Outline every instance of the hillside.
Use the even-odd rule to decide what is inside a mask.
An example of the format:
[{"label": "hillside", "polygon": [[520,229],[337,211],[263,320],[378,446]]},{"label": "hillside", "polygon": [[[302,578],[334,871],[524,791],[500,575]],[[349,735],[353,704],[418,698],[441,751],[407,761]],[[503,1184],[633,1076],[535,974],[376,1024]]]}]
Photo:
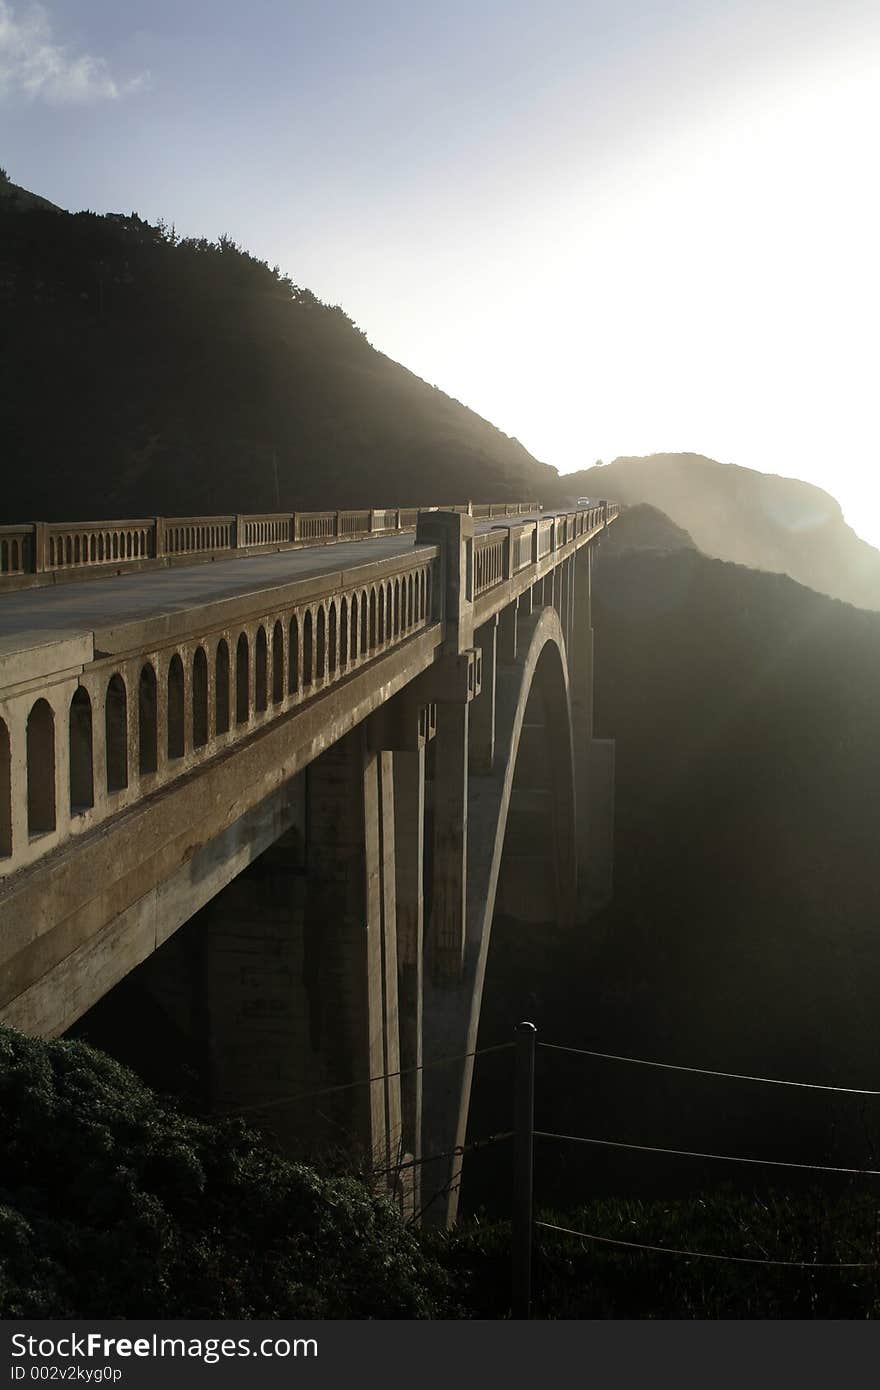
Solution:
[{"label": "hillside", "polygon": [[611,551],[652,549],[662,551],[693,550],[697,548],[689,533],[656,508],[643,502],[623,506],[616,522],[602,539],[602,545]]},{"label": "hillside", "polygon": [[249,511],[537,496],[557,474],[494,426],[371,347],[348,317],[230,243],[186,240],[132,216],[62,212],[9,183],[10,196],[0,196],[0,352],[0,417],[4,470],[0,521]]},{"label": "hillside", "polygon": [[623,503],[650,503],[690,533],[697,547],[708,554],[740,564],[786,574],[808,587],[861,607],[880,609],[880,552],[861,540],[844,521],[839,504],[827,492],[804,482],[719,463],[697,454],[657,454],[642,458],[621,457],[610,463],[563,477],[551,491],[554,499],[582,494],[613,498]]}]

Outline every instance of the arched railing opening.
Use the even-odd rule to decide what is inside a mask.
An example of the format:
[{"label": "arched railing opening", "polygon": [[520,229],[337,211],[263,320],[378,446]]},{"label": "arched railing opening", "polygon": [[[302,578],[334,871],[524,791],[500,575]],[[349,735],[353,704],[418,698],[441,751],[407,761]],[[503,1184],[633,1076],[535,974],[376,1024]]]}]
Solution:
[{"label": "arched railing opening", "polygon": [[[370,639],[369,635],[370,629],[368,625],[368,604],[366,591],[362,591],[359,615],[360,641],[360,649],[361,655],[367,655]],[[373,624],[375,620],[372,606],[370,610],[371,616],[369,620]]]},{"label": "arched railing opening", "polygon": [[304,687],[308,687],[312,681],[313,645],[313,623],[311,611],[307,610],[304,616],[303,623],[302,681]]},{"label": "arched railing opening", "polygon": [[230,661],[228,645],[224,638],[219,640],[217,648],[215,662],[215,731],[217,735],[227,734],[230,726]]},{"label": "arched railing opening", "polygon": [[358,598],[356,594],[352,596],[350,614],[350,652],[352,661],[356,660],[359,648],[358,641],[358,626],[359,618],[363,624],[363,609],[359,615]]},{"label": "arched railing opening", "polygon": [[204,747],[208,741],[208,669],[206,652],[199,646],[194,653],[192,671],[192,704],[193,744],[194,748]]},{"label": "arched railing opening", "polygon": [[69,787],[71,815],[79,815],[94,806],[93,740],[91,700],[86,690],[80,686],[73,695],[69,710]]},{"label": "arched railing opening", "polygon": [[349,640],[348,617],[348,607],[347,600],[344,595],[341,600],[339,622],[340,650],[339,661],[340,665],[343,669],[348,663]]},{"label": "arched railing opening", "polygon": [[336,604],[332,601],[329,608],[328,627],[328,655],[327,670],[330,677],[336,673],[338,661],[338,636]]},{"label": "arched railing opening", "polygon": [[236,651],[236,722],[240,724],[247,723],[249,715],[249,646],[247,637],[245,633],[241,633],[238,639]]},{"label": "arched railing opening", "polygon": [[281,621],[276,621],[273,628],[272,649],[272,700],[274,704],[280,703],[284,697],[284,644],[283,627]]},{"label": "arched railing opening", "polygon": [[324,607],[320,606],[317,613],[316,632],[315,680],[321,680],[326,672],[326,617]]},{"label": "arched railing opening", "polygon": [[152,664],[146,663],[141,669],[138,685],[138,728],[139,750],[139,774],[143,776],[157,772],[158,749],[157,677]]},{"label": "arched railing opening", "polygon": [[266,630],[261,624],[256,633],[255,660],[255,707],[257,712],[266,712],[268,701],[267,695],[268,675],[268,648]]},{"label": "arched railing opening", "polygon": [[293,615],[290,620],[288,631],[288,694],[294,694],[298,691],[299,675],[299,626],[297,617]]},{"label": "arched railing opening", "polygon": [[56,824],[55,779],[55,738],[54,715],[51,707],[45,699],[39,699],[32,708],[27,722],[26,741],[28,812],[28,834],[33,835],[54,831]]},{"label": "arched railing opening", "polygon": [[107,789],[109,793],[117,793],[128,786],[127,695],[125,684],[120,674],[115,672],[108,683],[105,701],[105,738]]},{"label": "arched railing opening", "polygon": [[12,853],[11,775],[11,748],[9,732],[6,723],[0,718],[0,856],[8,858]]},{"label": "arched railing opening", "polygon": [[169,664],[167,680],[167,752],[169,760],[183,757],[185,749],[185,700],[183,664],[180,656],[175,653]]}]

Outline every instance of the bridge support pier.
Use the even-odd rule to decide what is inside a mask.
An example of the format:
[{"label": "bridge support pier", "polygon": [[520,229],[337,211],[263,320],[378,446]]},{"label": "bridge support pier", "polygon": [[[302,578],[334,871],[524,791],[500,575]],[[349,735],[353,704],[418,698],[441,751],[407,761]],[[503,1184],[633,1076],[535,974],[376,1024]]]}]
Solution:
[{"label": "bridge support pier", "polygon": [[495,743],[495,717],[498,641],[498,615],[476,630],[474,640],[481,653],[482,677],[480,697],[472,703],[469,718],[469,770],[472,775],[487,775],[491,773],[494,761]]},{"label": "bridge support pier", "polygon": [[585,917],[593,915],[611,899],[613,878],[614,760],[614,741],[594,739],[594,638],[591,614],[591,547],[584,547],[573,559],[573,575],[570,636],[567,645],[570,671],[572,716],[574,739],[578,842],[578,902],[580,914]]},{"label": "bridge support pier", "polygon": [[368,750],[365,731],[359,728],[326,750],[308,770],[309,828],[307,852],[306,953],[305,969],[312,1025],[312,1045],[326,1052],[327,1084],[345,1084],[367,1076],[387,1078],[341,1093],[332,1109],[342,1111],[336,1122],[348,1143],[376,1168],[391,1168],[400,1158],[402,1134],[399,1075],[400,1065],[397,983],[397,933],[393,754]]},{"label": "bridge support pier", "polygon": [[[416,751],[398,751],[394,753],[394,780],[398,977],[400,1032],[400,1084],[404,1154],[418,1161],[422,1153],[422,1071],[416,1069],[422,1066],[424,925],[423,920],[423,885],[425,802],[425,753],[423,748]],[[417,1212],[421,1205],[421,1171],[417,1166],[410,1170],[411,1180],[403,1184],[409,1200],[403,1204],[406,1214]]]},{"label": "bridge support pier", "polygon": [[460,978],[465,946],[468,813],[468,740],[469,704],[437,704],[437,732],[434,745],[432,902],[429,927],[428,953],[431,972],[436,980],[454,983]]}]

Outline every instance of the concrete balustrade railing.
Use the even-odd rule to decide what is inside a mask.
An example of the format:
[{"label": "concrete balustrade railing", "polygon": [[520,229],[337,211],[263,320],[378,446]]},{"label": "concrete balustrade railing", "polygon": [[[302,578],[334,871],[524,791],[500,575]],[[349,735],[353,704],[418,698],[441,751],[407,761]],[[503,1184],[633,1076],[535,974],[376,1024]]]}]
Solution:
[{"label": "concrete balustrade railing", "polygon": [[601,529],[618,515],[619,505],[604,501],[594,507],[543,519],[532,520],[518,525],[496,526],[490,531],[476,537],[474,545],[474,594],[478,597],[531,564],[535,564],[572,541]]},{"label": "concrete balustrade railing", "polygon": [[[273,589],[264,613],[252,594],[241,600],[236,617],[197,607],[177,622],[177,636],[169,635],[165,623],[140,625],[103,651],[91,632],[10,649],[0,681],[0,877],[29,864],[252,733],[261,724],[281,716],[433,624],[449,622],[443,562],[428,521],[416,550],[345,568],[327,580],[297,579],[284,597]],[[234,538],[248,550],[282,545],[306,523],[317,544],[329,537],[391,534],[419,513],[384,509],[378,516],[370,511],[162,520],[121,523],[43,527],[40,544],[53,541],[55,564],[84,565],[94,546],[95,565],[119,564],[156,542],[161,552],[186,555],[199,545],[221,548]],[[520,521],[518,512],[460,546],[461,564],[473,564],[453,588],[461,595],[471,593],[481,621],[570,561],[574,551],[616,517],[617,505],[605,502],[576,512]],[[0,545],[8,546],[7,573],[29,561],[27,528],[0,528]]]},{"label": "concrete balustrade railing", "polygon": [[507,576],[507,559],[508,539],[506,530],[497,530],[474,538],[474,593],[477,597],[504,580]]},{"label": "concrete balustrade railing", "polygon": [[442,598],[437,585],[438,550],[424,545],[414,553],[373,566],[343,571],[343,584],[323,593],[307,581],[308,594],[258,611],[220,621],[195,609],[183,632],[172,639],[142,638],[134,651],[102,654],[86,634],[36,649],[32,659],[13,660],[0,684],[0,877],[28,865],[254,733],[261,726],[324,694],[359,669],[386,656],[442,618]]},{"label": "concrete balustrade railing", "polygon": [[476,517],[516,516],[539,508],[536,502],[497,504],[456,504],[452,507],[386,508],[283,513],[151,518],[62,523],[29,523],[0,527],[0,589],[18,588],[79,578],[245,554],[414,531],[420,512],[439,510],[470,512]]},{"label": "concrete balustrade railing", "polygon": [[0,526],[0,577],[29,573],[33,568],[33,526]]}]

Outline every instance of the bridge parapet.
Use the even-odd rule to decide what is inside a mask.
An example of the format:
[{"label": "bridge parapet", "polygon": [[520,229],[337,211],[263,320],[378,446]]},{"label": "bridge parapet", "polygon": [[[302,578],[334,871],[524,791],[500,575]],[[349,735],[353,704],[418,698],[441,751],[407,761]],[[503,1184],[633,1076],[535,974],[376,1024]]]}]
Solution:
[{"label": "bridge parapet", "polygon": [[491,516],[519,515],[539,508],[535,502],[487,505],[459,504],[444,508],[434,507],[383,508],[185,517],[156,517],[120,520],[53,523],[39,522],[0,527],[0,590],[27,587],[192,562],[402,533],[415,531],[420,515],[442,510]]},{"label": "bridge parapet", "polygon": [[406,555],[184,612],[173,624],[164,616],[62,639],[38,632],[25,635],[4,658],[0,680],[0,876],[29,865],[251,736],[259,728],[331,696],[338,684],[441,621],[443,603],[437,587],[438,550],[422,545]]}]

